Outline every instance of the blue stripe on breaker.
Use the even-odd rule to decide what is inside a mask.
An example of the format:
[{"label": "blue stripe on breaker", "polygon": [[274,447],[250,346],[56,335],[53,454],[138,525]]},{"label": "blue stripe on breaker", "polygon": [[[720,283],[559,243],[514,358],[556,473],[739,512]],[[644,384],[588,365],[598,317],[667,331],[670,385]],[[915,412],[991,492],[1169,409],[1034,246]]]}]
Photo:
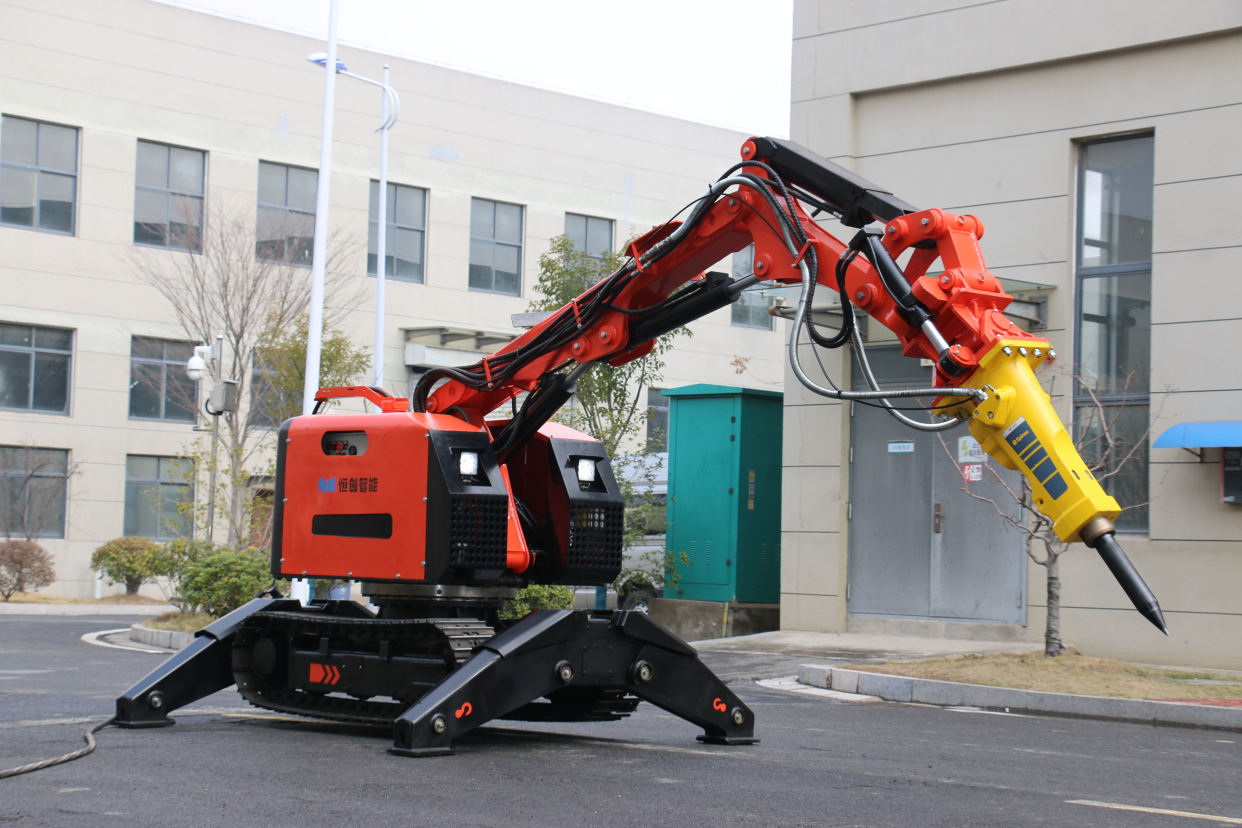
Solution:
[{"label": "blue stripe on breaker", "polygon": [[1003,435],[1016,452],[1021,460],[1055,501],[1069,489],[1066,482],[1024,418],[1020,418],[1004,430]]}]

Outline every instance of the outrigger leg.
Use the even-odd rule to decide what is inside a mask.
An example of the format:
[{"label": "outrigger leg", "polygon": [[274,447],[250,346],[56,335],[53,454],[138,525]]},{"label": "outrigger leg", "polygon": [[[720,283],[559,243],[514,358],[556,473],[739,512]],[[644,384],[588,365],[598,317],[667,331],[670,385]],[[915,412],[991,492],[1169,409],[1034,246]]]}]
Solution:
[{"label": "outrigger leg", "polygon": [[257,598],[196,632],[196,638],[190,645],[169,658],[117,699],[116,725],[132,728],[169,726],[175,723],[168,713],[234,684],[232,649],[234,634],[243,621],[258,612],[268,610],[290,610],[302,607],[296,599]]},{"label": "outrigger leg", "polygon": [[453,753],[451,740],[495,718],[534,721],[598,721],[622,718],[634,709],[640,698],[705,729],[700,741],[721,744],[754,744],[754,713],[700,661],[695,650],[639,611],[602,612],[543,610],[529,616],[483,644],[469,660],[419,700],[395,721],[393,755],[423,756]]}]

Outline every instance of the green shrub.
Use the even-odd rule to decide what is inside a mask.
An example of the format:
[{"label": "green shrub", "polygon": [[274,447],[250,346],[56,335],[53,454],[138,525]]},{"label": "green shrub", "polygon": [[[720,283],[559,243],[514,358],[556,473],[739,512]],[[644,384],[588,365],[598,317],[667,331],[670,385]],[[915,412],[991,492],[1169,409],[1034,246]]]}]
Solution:
[{"label": "green shrub", "polygon": [[239,551],[227,549],[220,549],[188,564],[181,578],[181,591],[185,604],[198,607],[203,611],[217,617],[222,616],[254,598],[257,594],[268,587],[272,580],[268,555],[254,550]]},{"label": "green shrub", "polygon": [[51,584],[56,578],[51,554],[37,543],[21,540],[9,540],[0,543],[0,594],[6,602],[16,593],[36,590],[41,587]]},{"label": "green shrub", "polygon": [[183,612],[192,612],[196,607],[185,598],[180,581],[191,564],[224,548],[218,547],[208,540],[177,539],[164,544],[161,549],[157,574],[166,578],[166,583],[157,582],[167,601]]},{"label": "green shrub", "polygon": [[573,592],[568,586],[532,584],[518,591],[514,599],[507,603],[500,612],[500,617],[508,619],[519,619],[536,610],[543,609],[572,609],[574,598]]},{"label": "green shrub", "polygon": [[145,537],[122,537],[110,541],[97,548],[91,559],[91,564],[94,569],[101,571],[114,583],[124,583],[128,595],[137,594],[140,586],[160,574],[163,563],[161,546]]}]

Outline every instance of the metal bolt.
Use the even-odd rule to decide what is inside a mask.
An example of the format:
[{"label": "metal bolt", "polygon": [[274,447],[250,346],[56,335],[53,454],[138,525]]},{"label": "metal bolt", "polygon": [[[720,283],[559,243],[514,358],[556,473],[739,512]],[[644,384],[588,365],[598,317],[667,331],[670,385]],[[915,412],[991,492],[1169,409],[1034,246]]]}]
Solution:
[{"label": "metal bolt", "polygon": [[649,682],[652,678],[654,674],[654,667],[648,662],[644,660],[640,660],[633,666],[633,676],[638,682],[643,683]]},{"label": "metal bolt", "polygon": [[856,298],[860,301],[864,300],[865,294],[862,290],[856,293]]},{"label": "metal bolt", "polygon": [[943,274],[940,279],[941,282],[946,285],[950,283],[950,278],[947,274]]},{"label": "metal bolt", "polygon": [[572,667],[569,662],[562,660],[556,665],[555,672],[558,678],[564,683],[568,684],[574,679],[574,672]]},{"label": "metal bolt", "polygon": [[1012,356],[1013,351],[1011,347],[1005,346],[1003,349],[1003,353],[1007,356]]},{"label": "metal bolt", "polygon": [[285,560],[285,558],[283,557],[282,558],[281,556],[280,561],[282,564]]},{"label": "metal bolt", "polygon": [[896,227],[894,226],[888,226],[887,231],[890,234],[894,234],[896,231]]},{"label": "metal bolt", "polygon": [[994,419],[994,412],[989,411],[987,415],[989,420],[990,419]]},{"label": "metal bolt", "polygon": [[1055,359],[1056,355],[1055,350],[1051,349],[1049,349],[1048,354],[1048,358],[1051,359]]},{"label": "metal bolt", "polygon": [[352,577],[352,571],[351,571],[347,573],[347,577],[353,578]]},{"label": "metal bolt", "polygon": [[1020,355],[1024,357],[1028,356],[1028,350],[1024,347],[1020,347],[1019,350]]},{"label": "metal bolt", "polygon": [[1034,356],[1038,358],[1042,356],[1042,350],[1037,348],[1033,350]]},{"label": "metal bolt", "polygon": [[401,578],[401,574],[400,573],[396,573],[395,576],[395,578],[399,579]]},{"label": "metal bolt", "polygon": [[930,222],[928,218],[924,217],[921,221],[921,225],[924,226],[928,226]]},{"label": "metal bolt", "polygon": [[426,566],[426,562],[425,560],[421,562],[421,566],[425,567]]},{"label": "metal bolt", "polygon": [[148,698],[148,705],[154,710],[161,710],[164,706],[164,697],[163,693],[157,691],[150,694]]},{"label": "metal bolt", "polygon": [[307,573],[307,571],[305,570],[304,571],[303,569],[302,574],[304,577]]},{"label": "metal bolt", "polygon": [[745,716],[743,710],[739,707],[735,707],[731,712],[731,717],[734,724],[739,726],[743,724],[745,720]]},{"label": "metal bolt", "polygon": [[291,439],[289,438],[287,438],[286,441],[287,444],[291,443]]},{"label": "metal bolt", "polygon": [[282,498],[282,502],[284,503],[286,503],[288,502],[288,498]]},{"label": "metal bolt", "polygon": [[447,722],[446,717],[442,714],[438,714],[432,719],[431,726],[432,730],[437,734],[443,734],[447,729]]},{"label": "metal bolt", "polygon": [[731,197],[728,201],[728,205],[731,206],[735,206],[736,204],[736,200],[732,198]]},{"label": "metal bolt", "polygon": [[423,502],[426,503],[428,502],[428,497],[423,497]]}]

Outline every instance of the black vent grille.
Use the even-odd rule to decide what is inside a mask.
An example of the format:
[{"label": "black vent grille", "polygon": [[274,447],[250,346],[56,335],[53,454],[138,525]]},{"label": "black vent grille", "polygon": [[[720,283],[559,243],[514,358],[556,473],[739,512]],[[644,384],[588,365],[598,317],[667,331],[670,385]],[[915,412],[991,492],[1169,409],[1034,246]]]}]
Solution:
[{"label": "black vent grille", "polygon": [[622,562],[624,522],[624,507],[619,505],[595,506],[577,505],[571,509],[568,561],[568,566],[607,569],[620,567]]},{"label": "black vent grille", "polygon": [[493,567],[505,568],[507,562],[507,500],[502,498],[472,498],[452,497],[450,512],[450,566]]}]

